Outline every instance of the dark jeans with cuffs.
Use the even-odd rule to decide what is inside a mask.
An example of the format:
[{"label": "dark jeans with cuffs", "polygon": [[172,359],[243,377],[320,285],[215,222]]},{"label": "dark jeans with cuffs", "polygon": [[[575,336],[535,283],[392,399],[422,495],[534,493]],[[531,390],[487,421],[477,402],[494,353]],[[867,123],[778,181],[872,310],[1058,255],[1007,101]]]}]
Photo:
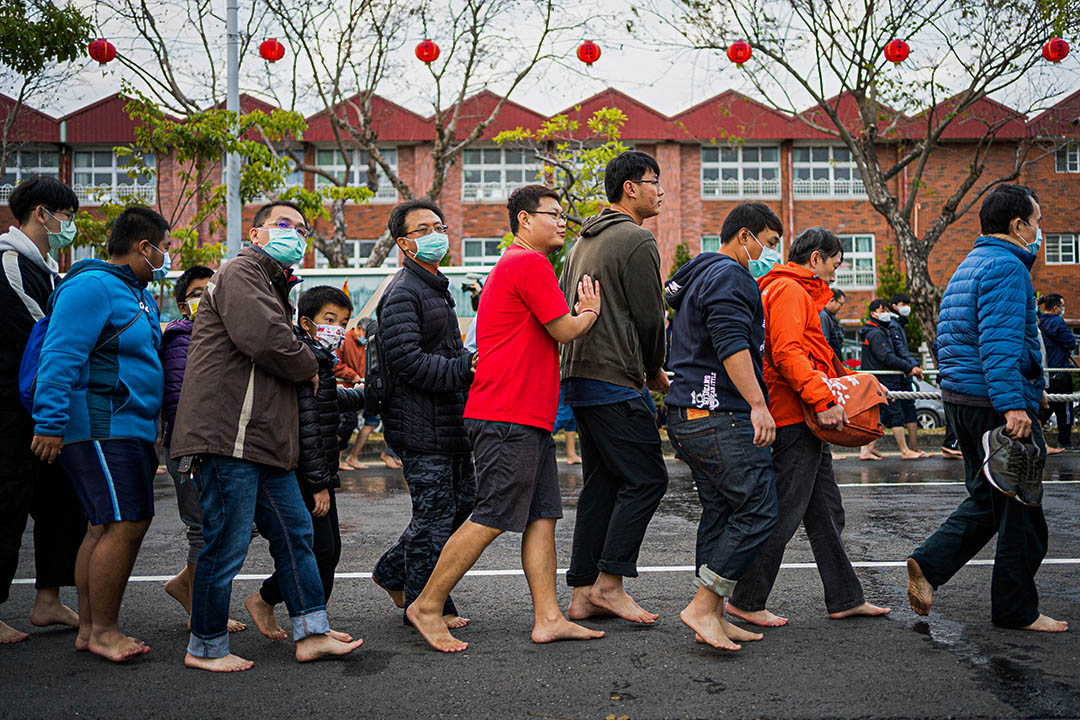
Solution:
[{"label": "dark jeans with cuffs", "polygon": [[[1042,508],[1026,506],[995,490],[983,475],[983,433],[1005,424],[1004,416],[991,408],[966,406],[945,402],[945,411],[957,435],[964,462],[966,488],[969,494],[939,528],[911,554],[934,589],[945,583],[969,561],[996,535],[997,539],[991,586],[991,618],[993,623],[1007,627],[1025,627],[1039,617],[1038,595],[1034,577],[1048,549],[1048,530]],[[1038,447],[1045,448],[1040,425],[1030,412],[1032,419],[1032,439]]]},{"label": "dark jeans with cuffs", "polygon": [[595,582],[600,572],[626,577],[637,577],[637,558],[646,529],[668,486],[668,477],[654,416],[643,397],[611,404],[573,407],[578,426],[582,461],[583,487],[578,499],[571,559],[566,581],[570,587],[590,586]]},{"label": "dark jeans with cuffs", "polygon": [[779,510],[778,522],[750,568],[736,587],[730,603],[747,612],[764,610],[781,564],[785,547],[801,524],[805,527],[824,590],[826,607],[829,613],[839,613],[865,603],[862,587],[848,558],[841,537],[846,522],[841,496],[833,471],[830,446],[814,436],[805,422],[778,428],[772,450]]},{"label": "dark jeans with cuffs", "polygon": [[705,417],[687,420],[685,408],[669,407],[668,433],[674,447],[678,448],[691,470],[702,508],[697,534],[695,566],[699,583],[721,596],[730,597],[733,589],[756,557],[776,523],[778,514],[775,480],[769,448],[760,448],[753,445],[754,430],[748,413],[714,412]]},{"label": "dark jeans with cuffs", "polygon": [[[374,580],[389,590],[404,590],[406,599],[406,607],[416,599],[428,581],[444,545],[454,531],[469,518],[476,500],[476,483],[471,455],[441,455],[402,451],[401,456],[404,477],[409,489],[412,502],[412,517],[409,525],[395,544],[379,560],[373,572]],[[448,596],[443,614],[458,614],[453,601]]]},{"label": "dark jeans with cuffs", "polygon": [[[329,511],[322,517],[311,516],[313,535],[313,549],[324,593],[324,601],[328,605],[334,584],[334,575],[341,556],[341,542],[335,492],[329,489]],[[277,571],[264,581],[260,589],[260,594],[263,600],[270,605],[277,605],[285,600],[281,588],[282,574]],[[310,513],[315,507],[314,496],[302,488],[301,492],[304,503]]]}]

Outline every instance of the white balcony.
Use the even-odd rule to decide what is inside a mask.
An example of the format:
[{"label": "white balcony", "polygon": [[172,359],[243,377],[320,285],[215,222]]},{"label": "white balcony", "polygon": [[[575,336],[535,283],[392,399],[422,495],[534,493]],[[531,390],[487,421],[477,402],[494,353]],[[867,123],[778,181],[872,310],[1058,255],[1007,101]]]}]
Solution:
[{"label": "white balcony", "polygon": [[509,193],[509,187],[504,183],[467,183],[463,183],[462,198],[464,202],[479,202],[500,201],[507,200]]},{"label": "white balcony", "polygon": [[811,180],[805,179],[794,179],[793,184],[793,192],[795,196],[827,196],[862,197],[866,195],[865,186],[861,180],[838,179],[834,180],[824,179]]},{"label": "white balcony", "polygon": [[89,205],[98,205],[110,202],[122,203],[130,199],[136,199],[148,204],[153,203],[156,197],[156,183],[147,183],[143,184],[125,184],[115,185],[111,187],[106,185],[76,185],[72,187],[80,202]]},{"label": "white balcony", "polygon": [[773,179],[769,180],[747,179],[740,181],[735,179],[727,180],[702,180],[702,197],[711,198],[780,197],[780,181]]}]

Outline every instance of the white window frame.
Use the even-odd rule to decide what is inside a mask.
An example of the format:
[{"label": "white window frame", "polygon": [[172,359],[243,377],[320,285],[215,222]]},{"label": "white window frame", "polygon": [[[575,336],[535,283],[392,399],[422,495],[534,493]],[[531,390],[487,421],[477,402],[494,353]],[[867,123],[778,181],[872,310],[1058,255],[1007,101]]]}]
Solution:
[{"label": "white window frame", "polygon": [[[851,247],[850,252],[845,246],[844,253],[844,262],[837,271],[833,287],[846,291],[869,290],[875,290],[877,286],[876,243],[876,236],[872,233],[852,233],[850,234],[838,234],[841,242]],[[870,283],[858,283],[856,269],[858,261],[870,261],[869,271],[871,279]],[[857,240],[870,240],[870,251],[856,251],[856,244]],[[868,271],[863,269],[860,274],[864,274]]]},{"label": "white window frame", "polygon": [[[363,268],[377,239],[347,239],[346,243],[349,259],[347,267],[358,268]],[[383,262],[379,267],[384,268],[397,268],[399,263],[399,254],[398,249],[395,245],[390,250]],[[315,269],[329,269],[329,263],[326,257],[316,248],[314,248]],[[367,253],[361,253],[367,243],[371,244]]]},{"label": "white window frame", "polygon": [[[753,145],[732,147],[709,145],[703,145],[701,149],[701,199],[779,199],[781,195],[781,180],[782,176],[779,145]],[[760,153],[764,150],[775,151],[775,161],[760,161]],[[775,175],[774,179],[763,180],[760,176],[764,170],[773,170]],[[759,159],[755,161],[745,159],[750,151],[758,151]],[[705,160],[708,151],[716,151],[717,160]],[[716,170],[717,179],[705,179],[706,172]],[[759,177],[756,179],[747,177],[748,171],[757,171]],[[729,174],[733,171],[737,177],[724,179],[725,170]]]},{"label": "white window frame", "polygon": [[[316,149],[316,166],[340,177],[344,176],[345,166],[339,150],[335,147],[321,147]],[[351,165],[350,176],[343,181],[352,186],[367,186],[367,152],[359,149],[348,150],[352,155],[353,161]],[[399,199],[397,190],[382,174],[380,167],[379,171],[380,177],[379,188],[369,201],[373,203],[395,203]],[[398,153],[396,147],[387,147],[378,149],[395,173],[398,173]],[[319,152],[331,152],[337,155],[336,159],[343,161],[332,165],[319,163],[318,156]],[[315,185],[316,189],[333,183],[321,175],[315,173]],[[386,156],[393,154],[392,160]]]},{"label": "white window frame", "polygon": [[[144,166],[149,171],[145,174],[140,173],[133,179],[128,176],[131,158],[118,156],[115,147],[84,147],[75,149],[73,155],[72,186],[81,204],[93,206],[108,202],[123,202],[130,198],[136,198],[148,204],[156,202],[157,174],[156,176],[156,157],[152,154],[143,155]],[[90,155],[96,161],[96,153],[110,153],[112,162],[110,166],[97,165],[79,166],[80,155]],[[106,172],[112,177],[109,183],[79,182],[78,176],[82,174],[99,175]],[[132,182],[119,182],[123,178]]]},{"label": "white window frame", "polygon": [[[842,145],[795,145],[792,150],[792,182],[793,196],[797,198],[832,197],[866,197],[865,186],[861,178],[856,179],[859,170],[847,147]],[[836,150],[849,154],[849,160],[835,160]],[[810,160],[800,160],[796,157],[799,152],[804,150],[808,152]],[[828,159],[813,157],[820,153],[823,149],[828,151]],[[799,170],[808,170],[810,178],[799,178]],[[827,168],[827,177],[814,178],[814,174],[819,174]],[[837,177],[846,173],[849,178]]]},{"label": "white window frame", "polygon": [[[462,201],[479,203],[506,200],[512,190],[523,185],[540,182],[539,178],[543,168],[540,162],[534,158],[528,158],[529,151],[502,148],[482,147],[473,147],[465,150],[462,155]],[[522,180],[507,180],[507,171],[522,171]],[[507,162],[508,153],[520,155],[522,163]],[[470,172],[480,172],[480,181],[467,181]],[[499,180],[490,182],[484,175],[498,172]],[[488,162],[491,153],[498,153],[499,163]],[[481,153],[479,164],[473,160]]]},{"label": "white window frame", "polygon": [[1055,173],[1080,173],[1080,143],[1071,143],[1061,148],[1055,153]]},{"label": "white window frame", "polygon": [[[0,201],[6,202],[17,185],[35,175],[41,175],[55,178],[59,178],[59,162],[60,152],[54,147],[30,147],[23,147],[16,151],[11,151],[5,174],[14,176],[14,182],[0,184]],[[41,153],[52,153],[56,158],[56,166],[43,165],[39,162]],[[29,156],[33,154],[37,158],[33,164],[24,164],[24,155]]]},{"label": "white window frame", "polygon": [[[1048,265],[1069,265],[1080,264],[1080,233],[1052,233],[1045,236],[1044,262]],[[1067,248],[1068,254],[1061,251]]]},{"label": "white window frame", "polygon": [[[499,237],[467,237],[462,239],[462,264],[466,266],[490,266],[495,264],[501,255],[502,250],[498,250],[494,256],[487,251],[490,249],[490,243],[495,243],[496,247],[502,242],[503,238]],[[481,248],[484,252],[479,255],[471,255],[467,253],[471,245],[474,248],[476,243],[482,243]]]}]

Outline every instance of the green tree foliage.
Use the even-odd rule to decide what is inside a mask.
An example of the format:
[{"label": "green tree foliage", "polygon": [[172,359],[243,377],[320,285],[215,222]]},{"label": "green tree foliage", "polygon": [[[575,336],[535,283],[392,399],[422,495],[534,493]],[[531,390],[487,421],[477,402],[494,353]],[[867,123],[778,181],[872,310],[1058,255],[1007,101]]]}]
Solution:
[{"label": "green tree foliage", "polygon": [[49,64],[57,62],[69,62],[79,59],[92,38],[93,26],[89,18],[71,2],[62,6],[46,0],[3,0],[0,4],[0,63],[24,76],[32,76],[42,72]]},{"label": "green tree foliage", "polygon": [[[876,296],[882,299],[889,300],[896,294],[902,293],[910,295],[907,286],[906,277],[896,260],[896,253],[890,244],[885,250],[885,258],[878,268],[878,280]],[[919,347],[923,344],[925,337],[920,321],[913,308],[913,312],[909,317],[905,329],[908,338],[909,348],[915,357],[919,357]],[[913,297],[912,303],[916,302]]]},{"label": "green tree foliage", "polygon": [[691,260],[691,256],[688,243],[677,243],[674,249],[672,265],[669,274],[669,280],[683,266]]}]

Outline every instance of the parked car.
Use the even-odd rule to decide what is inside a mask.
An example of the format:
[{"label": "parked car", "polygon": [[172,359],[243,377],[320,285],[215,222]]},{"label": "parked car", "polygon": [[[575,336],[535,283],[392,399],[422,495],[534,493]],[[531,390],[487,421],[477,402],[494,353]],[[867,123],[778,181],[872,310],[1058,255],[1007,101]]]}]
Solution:
[{"label": "parked car", "polygon": [[[918,425],[920,429],[930,429],[944,427],[945,417],[943,402],[939,398],[930,400],[915,400]],[[915,380],[916,390],[920,392],[939,392],[938,386],[925,380]]]}]

